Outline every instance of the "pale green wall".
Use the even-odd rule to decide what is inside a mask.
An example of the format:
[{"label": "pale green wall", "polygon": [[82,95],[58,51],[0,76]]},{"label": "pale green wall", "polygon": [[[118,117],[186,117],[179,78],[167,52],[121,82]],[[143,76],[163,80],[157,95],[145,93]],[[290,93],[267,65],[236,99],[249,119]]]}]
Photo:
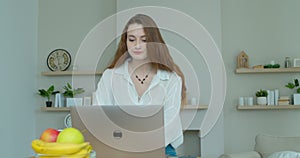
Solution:
[{"label": "pale green wall", "polygon": [[[57,0],[48,1],[44,0],[39,0],[39,28],[38,33],[39,37],[38,50],[38,72],[44,71],[48,71],[46,64],[47,55],[55,48],[64,48],[70,51],[74,58],[80,43],[88,32],[93,27],[104,18],[123,9],[144,5],[157,5],[172,8],[183,12],[191,16],[204,26],[210,33],[220,49],[221,47],[221,17],[220,0],[208,0],[202,1],[192,0],[188,2],[178,0],[166,1],[130,1],[122,0],[114,2],[102,1],[96,0],[92,1],[68,0],[65,1]],[[163,32],[167,43],[185,53],[195,66],[198,75],[202,81],[200,104],[209,104],[210,84],[208,70],[201,57],[197,58],[194,48],[186,44],[181,44],[182,40],[175,34],[168,32]],[[214,127],[212,132],[202,139],[202,157],[216,157],[223,152],[223,115]],[[63,128],[63,119],[67,113],[63,112],[37,112],[37,126],[36,130],[38,134],[47,127]],[[43,88],[48,87],[50,83],[55,84],[59,91],[66,81],[70,81],[70,77],[47,77],[38,75],[38,87]],[[200,111],[194,120],[191,128],[195,129],[200,127],[205,111]],[[44,100],[39,99],[39,106],[43,106]]]},{"label": "pale green wall", "polygon": [[[115,1],[99,0],[90,0],[86,1],[78,0],[39,0],[39,7],[38,39],[38,73],[38,88],[48,88],[52,84],[56,85],[56,89],[62,91],[62,87],[68,82],[72,83],[72,77],[68,76],[50,77],[41,75],[40,72],[49,70],[46,64],[46,60],[49,53],[54,49],[61,48],[68,50],[72,57],[72,66],[77,52],[77,51],[81,43],[90,30],[97,24],[109,16],[115,13]],[[65,112],[41,112],[40,110],[36,112],[37,118],[36,132],[38,136],[44,129],[51,127],[56,128],[64,128],[63,119],[69,113]],[[44,106],[44,99],[38,98],[38,106],[40,107]],[[72,70],[71,66],[68,70]]]},{"label": "pale green wall", "polygon": [[[149,1],[129,0],[117,0],[117,11],[126,11],[136,7],[150,6],[167,7],[189,15],[203,25],[211,35],[220,50],[221,48],[221,11],[220,0],[191,0],[187,1],[177,0],[153,0]],[[193,65],[200,83],[200,104],[209,104],[210,96],[210,74],[202,56],[200,56],[198,51],[193,48],[189,42],[182,36],[178,36],[183,32],[170,32],[167,27],[166,30],[161,30],[163,36],[167,45],[179,50],[191,63]],[[210,158],[218,157],[223,151],[223,116],[222,114],[214,127],[208,135],[201,139],[201,157]],[[191,129],[199,129],[206,111],[203,110],[198,112],[189,128]],[[190,26],[185,24],[178,20],[178,23],[174,23],[170,24],[183,26],[192,33],[193,32],[199,31]],[[193,115],[193,113],[189,111],[182,111],[182,118],[187,117],[187,115]],[[155,13],[143,12],[143,8],[135,13],[139,13],[150,14],[155,20]],[[195,84],[191,84],[186,88],[190,95],[195,95],[191,93],[191,89],[195,87]],[[179,66],[182,66],[182,59],[174,59]],[[192,74],[185,74],[185,78],[191,78]],[[186,123],[183,118],[183,125],[187,124]],[[167,16],[163,14],[159,16]],[[156,24],[160,27],[160,23]]]},{"label": "pale green wall", "polygon": [[282,74],[233,74],[236,67],[236,57],[240,51],[245,50],[250,58],[250,65],[266,64],[273,60],[283,66],[285,56],[300,57],[300,49],[299,45],[300,37],[300,20],[297,15],[300,15],[299,5],[300,7],[300,1],[294,0],[280,1],[282,0],[226,0],[222,2],[222,36],[223,54],[226,66],[228,79],[228,86],[227,97],[224,109],[225,145],[225,152],[237,152],[253,150],[255,135],[259,133],[266,133],[278,135],[300,135],[300,129],[298,122],[300,119],[300,111],[296,110],[253,111],[236,111],[237,100],[239,96],[253,96],[256,90],[261,88],[272,89],[279,88],[281,95],[290,95],[292,92],[283,86],[295,77],[300,77],[299,73],[293,74],[284,73]]},{"label": "pale green wall", "polygon": [[0,28],[0,46],[1,50],[0,65],[1,80],[0,85],[1,89],[0,94],[0,104],[1,108],[0,117],[0,149],[1,157],[20,158],[29,157],[32,153],[30,145],[31,141],[35,136],[35,113],[37,108],[35,94],[36,81],[37,41],[37,24],[38,4],[37,0],[29,0],[25,1],[19,0],[0,0],[0,17],[1,21]]},{"label": "pale green wall", "polygon": [[[1,54],[5,54],[5,58],[1,58],[1,87],[5,90],[1,91],[1,105],[7,105],[1,112],[1,125],[6,125],[1,127],[1,153],[3,157],[23,157],[30,154],[29,141],[38,135],[34,131],[36,125],[37,133],[47,127],[63,127],[62,120],[66,113],[46,113],[40,112],[39,106],[42,106],[42,99],[37,104],[35,99],[40,99],[33,93],[23,93],[18,95],[18,99],[14,99],[16,95],[11,95],[13,89],[25,89],[29,92],[35,92],[38,87],[48,86],[52,81],[56,83],[64,82],[65,78],[58,79],[50,77],[40,77],[40,71],[47,70],[45,60],[48,53],[56,47],[64,47],[72,52],[76,51],[78,45],[89,29],[99,21],[115,11],[115,6],[114,2],[91,1],[87,3],[76,1],[61,1],[39,1],[39,7],[37,1],[1,1],[1,35]],[[299,135],[299,129],[295,123],[299,118],[299,112],[294,110],[276,111],[236,111],[237,96],[248,96],[253,95],[254,91],[260,88],[279,88],[284,95],[291,93],[282,86],[298,74],[293,74],[237,75],[233,73],[236,66],[236,56],[241,50],[245,50],[250,57],[250,65],[267,63],[272,59],[282,64],[284,56],[299,57],[297,41],[300,41],[298,28],[300,23],[295,15],[299,15],[299,1],[293,0],[286,1],[272,0],[263,1],[237,0],[222,1],[222,50],[226,65],[228,80],[228,90],[226,103],[224,107],[225,152],[233,152],[248,151],[253,149],[255,135],[260,132],[282,135]],[[39,27],[38,31],[39,43],[37,39],[37,8],[39,8]],[[80,12],[83,6],[90,8],[87,12]],[[66,13],[67,17],[60,16],[59,11]],[[212,33],[215,38],[219,29],[211,29],[217,31]],[[93,4],[99,4],[100,10],[96,9],[98,6]],[[5,59],[13,59],[13,63]],[[189,13],[195,11],[186,9]],[[39,47],[37,56],[37,42]],[[18,148],[18,152],[14,152],[15,148]],[[179,5],[174,2],[174,6]],[[36,71],[36,61],[38,66]],[[199,14],[204,17],[207,15]],[[47,19],[49,15],[51,20]]]}]

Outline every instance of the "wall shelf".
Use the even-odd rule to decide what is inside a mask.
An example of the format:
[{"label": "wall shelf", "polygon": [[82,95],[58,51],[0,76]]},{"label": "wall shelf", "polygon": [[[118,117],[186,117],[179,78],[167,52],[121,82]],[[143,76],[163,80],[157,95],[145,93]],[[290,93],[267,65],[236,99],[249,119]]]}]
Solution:
[{"label": "wall shelf", "polygon": [[296,109],[300,109],[300,105],[255,105],[251,106],[237,106],[237,109],[240,110],[283,110]]},{"label": "wall shelf", "polygon": [[235,73],[238,74],[247,74],[264,73],[295,73],[300,72],[300,67],[295,67],[293,68],[270,68],[260,69],[256,69],[240,68],[235,70]]},{"label": "wall shelf", "polygon": [[47,112],[69,112],[70,110],[70,108],[66,107],[60,107],[62,108],[54,107],[41,107],[41,110]]},{"label": "wall shelf", "polygon": [[[41,107],[41,110],[45,112],[69,112],[70,110],[70,108],[66,107],[56,108],[58,107]],[[184,110],[204,110],[208,109],[208,105],[186,105],[184,108]]]},{"label": "wall shelf", "polygon": [[77,71],[47,71],[40,73],[44,76],[64,76],[79,75],[102,75],[102,72],[100,71],[91,71],[83,70],[79,70]]},{"label": "wall shelf", "polygon": [[204,110],[208,109],[208,105],[185,105],[183,109],[186,110]]}]

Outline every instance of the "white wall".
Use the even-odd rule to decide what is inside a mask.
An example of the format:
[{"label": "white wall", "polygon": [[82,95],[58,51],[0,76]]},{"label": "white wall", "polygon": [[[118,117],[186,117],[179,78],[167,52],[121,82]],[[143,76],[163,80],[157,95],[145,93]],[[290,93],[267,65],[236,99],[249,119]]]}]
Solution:
[{"label": "white wall", "polygon": [[253,150],[255,134],[264,133],[287,136],[289,135],[300,136],[300,128],[297,121],[300,119],[299,110],[283,110],[261,111],[236,111],[237,100],[239,96],[254,96],[256,90],[261,88],[270,89],[279,88],[281,95],[289,95],[293,92],[283,86],[288,82],[291,81],[296,77],[300,78],[299,73],[289,74],[290,73],[275,74],[233,74],[236,67],[236,58],[240,51],[245,50],[249,57],[250,65],[268,64],[272,60],[280,64],[283,68],[284,58],[288,56],[300,58],[300,49],[299,45],[300,37],[300,20],[298,16],[300,12],[298,8],[300,5],[300,1],[294,0],[281,1],[282,0],[227,0],[222,2],[222,36],[223,54],[226,66],[228,79],[228,86],[227,97],[224,109],[225,145],[225,152],[237,152]]},{"label": "white wall", "polygon": [[0,141],[0,149],[1,157],[16,157],[14,158],[28,157],[32,155],[31,146],[31,140],[35,138],[35,113],[37,108],[35,95],[36,87],[37,36],[37,20],[38,4],[37,0],[29,0],[25,1],[19,0],[2,0],[0,3],[0,17],[1,21],[0,28],[0,45],[1,49],[0,66],[1,80],[0,85],[1,89],[0,94],[1,97],[0,102],[1,109],[0,116]]}]

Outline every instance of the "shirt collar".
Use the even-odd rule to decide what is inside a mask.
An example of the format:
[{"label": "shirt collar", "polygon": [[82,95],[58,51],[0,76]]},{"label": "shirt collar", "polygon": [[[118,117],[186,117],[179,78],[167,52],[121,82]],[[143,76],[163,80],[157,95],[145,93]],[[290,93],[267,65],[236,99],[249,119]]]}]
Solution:
[{"label": "shirt collar", "polygon": [[124,75],[126,77],[127,76],[128,77],[129,76],[128,69],[128,63],[130,59],[131,58],[129,58],[125,60],[124,64],[123,64],[118,67],[114,69],[114,73],[121,74],[119,75]]},{"label": "shirt collar", "polygon": [[166,72],[168,71],[162,70],[159,69],[157,72],[157,76],[158,76],[160,80],[169,80],[170,76],[170,73]]},{"label": "shirt collar", "polygon": [[125,60],[124,64],[123,64],[116,68],[114,68],[114,74],[124,75],[122,76],[131,83],[133,82],[131,81],[130,76],[128,70],[128,63],[130,60],[130,58],[129,58]]}]

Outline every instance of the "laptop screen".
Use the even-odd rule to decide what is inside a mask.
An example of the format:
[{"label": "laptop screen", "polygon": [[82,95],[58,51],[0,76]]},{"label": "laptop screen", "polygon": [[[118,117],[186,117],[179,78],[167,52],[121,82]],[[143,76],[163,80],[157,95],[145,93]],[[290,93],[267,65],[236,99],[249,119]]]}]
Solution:
[{"label": "laptop screen", "polygon": [[86,141],[90,142],[96,152],[97,158],[108,157],[115,158],[113,157],[132,158],[165,158],[164,125],[163,107],[150,105],[144,106],[129,105],[125,106],[77,106],[71,107],[71,112],[72,126],[81,130],[85,137]]}]

